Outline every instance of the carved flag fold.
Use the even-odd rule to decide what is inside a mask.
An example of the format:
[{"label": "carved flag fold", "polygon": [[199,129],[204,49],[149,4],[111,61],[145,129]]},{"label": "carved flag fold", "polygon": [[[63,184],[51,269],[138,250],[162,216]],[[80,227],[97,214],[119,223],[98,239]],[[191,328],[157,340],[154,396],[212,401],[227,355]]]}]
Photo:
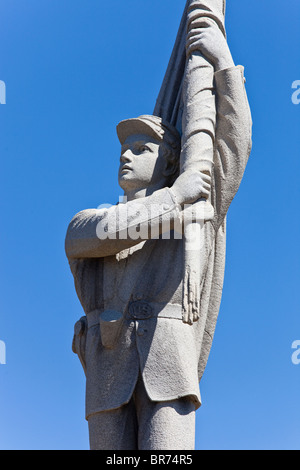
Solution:
[{"label": "carved flag fold", "polygon": [[[214,21],[225,35],[224,19],[225,13],[225,0],[188,0],[183,15],[174,47],[170,60],[156,104],[154,114],[176,126],[182,136],[182,145],[180,161],[180,172],[196,169],[212,175],[215,131],[216,123],[216,110],[214,90],[214,69],[211,63],[198,51],[194,51],[187,57],[186,50],[187,42],[197,31],[202,24],[204,19]],[[199,319],[201,295],[200,288],[204,266],[201,255],[201,249],[203,245],[203,223],[213,217],[213,209],[208,199],[197,202],[197,221],[189,224],[185,228],[184,271],[183,276],[183,322],[191,324]]]}]

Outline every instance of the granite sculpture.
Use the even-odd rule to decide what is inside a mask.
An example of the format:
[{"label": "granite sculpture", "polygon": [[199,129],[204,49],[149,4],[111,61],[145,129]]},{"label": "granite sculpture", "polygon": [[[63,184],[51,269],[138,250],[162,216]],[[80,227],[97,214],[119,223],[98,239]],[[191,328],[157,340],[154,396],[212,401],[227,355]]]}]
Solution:
[{"label": "granite sculpture", "polygon": [[220,305],[224,277],[227,211],[240,185],[251,149],[251,116],[245,89],[244,68],[234,64],[226,39],[224,24],[225,4],[224,0],[188,1],[185,8],[172,55],[153,114],[124,120],[117,125],[117,133],[121,146],[119,183],[124,192],[125,201],[108,209],[87,209],[75,215],[68,228],[66,239],[66,252],[74,278],[76,290],[85,314],[75,325],[73,351],[78,355],[86,375],[86,418],[88,422],[91,449],[118,450],[192,450],[195,445],[195,412],[202,405],[199,384],[203,375],[211,347]]}]

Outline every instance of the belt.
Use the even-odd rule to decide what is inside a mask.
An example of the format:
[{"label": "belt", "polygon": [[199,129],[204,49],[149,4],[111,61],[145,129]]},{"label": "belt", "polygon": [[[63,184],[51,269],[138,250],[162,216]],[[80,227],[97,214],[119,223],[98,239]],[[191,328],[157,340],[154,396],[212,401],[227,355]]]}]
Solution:
[{"label": "belt", "polygon": [[[156,302],[149,302],[142,300],[138,300],[136,301],[130,302],[127,310],[125,316],[125,318],[133,320],[146,320],[152,318],[162,318],[171,319],[182,320],[182,306],[178,304],[167,304]],[[87,318],[88,328],[99,324],[99,317],[103,310],[98,309],[87,313]]]}]

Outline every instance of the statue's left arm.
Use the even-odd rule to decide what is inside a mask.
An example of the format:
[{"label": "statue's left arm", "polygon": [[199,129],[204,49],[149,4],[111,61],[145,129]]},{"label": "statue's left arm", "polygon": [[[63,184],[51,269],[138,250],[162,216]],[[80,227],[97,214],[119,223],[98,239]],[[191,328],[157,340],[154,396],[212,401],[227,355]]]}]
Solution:
[{"label": "statue's left arm", "polygon": [[215,81],[217,105],[217,121],[214,160],[214,172],[212,194],[215,213],[214,224],[216,229],[221,225],[227,213],[229,207],[240,185],[250,153],[252,144],[252,123],[251,114],[245,87],[244,67],[238,66],[215,72]]},{"label": "statue's left arm", "polygon": [[212,195],[212,200],[215,212],[213,223],[216,229],[221,225],[228,210],[229,206],[237,191],[241,182],[251,149],[252,125],[251,114],[245,87],[244,68],[240,66],[235,66],[225,37],[215,23],[208,19],[202,19],[197,21],[188,36],[187,45],[187,52],[188,56],[195,51],[200,51],[215,68],[214,81],[214,86],[216,98],[216,123],[214,147]]}]

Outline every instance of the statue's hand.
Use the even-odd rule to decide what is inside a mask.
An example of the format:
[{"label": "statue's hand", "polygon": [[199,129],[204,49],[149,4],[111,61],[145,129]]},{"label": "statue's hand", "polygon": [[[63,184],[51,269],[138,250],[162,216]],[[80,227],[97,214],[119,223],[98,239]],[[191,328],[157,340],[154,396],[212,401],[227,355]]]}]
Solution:
[{"label": "statue's hand", "polygon": [[206,199],[209,197],[211,186],[211,176],[205,172],[195,169],[191,170],[188,170],[182,173],[176,180],[174,184],[171,188],[175,196],[177,202],[181,205],[187,204],[191,204],[196,201],[202,197]]},{"label": "statue's hand", "polygon": [[187,58],[194,52],[199,52],[210,62],[214,65],[215,71],[233,67],[234,65],[230,50],[228,46],[227,41],[223,34],[217,25],[213,20],[206,18],[200,18],[192,21],[189,28],[186,47],[187,51]]}]

